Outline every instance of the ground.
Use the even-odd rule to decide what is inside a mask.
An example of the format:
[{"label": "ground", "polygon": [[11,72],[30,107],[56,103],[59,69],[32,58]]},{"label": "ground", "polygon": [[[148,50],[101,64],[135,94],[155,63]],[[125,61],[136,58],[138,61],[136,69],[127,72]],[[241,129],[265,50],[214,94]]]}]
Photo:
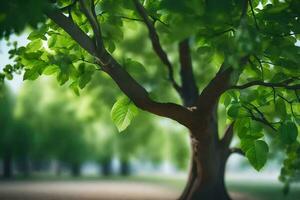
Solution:
[{"label": "ground", "polygon": [[[185,184],[185,179],[174,176],[170,177],[152,176],[137,176],[121,177],[115,176],[106,178],[92,177],[82,177],[78,178],[62,177],[59,178],[48,176],[42,178],[39,176],[28,179],[18,178],[10,181],[0,180],[0,200],[175,200],[180,194]],[[289,196],[284,196],[282,192],[282,184],[273,180],[229,180],[227,183],[228,189],[234,200],[300,200],[300,184],[293,185]]]},{"label": "ground", "polygon": [[[144,183],[133,181],[120,182],[114,181],[38,181],[21,181],[14,182],[0,182],[0,199],[3,200],[75,200],[174,200],[180,195],[180,190],[173,187],[164,186],[153,183]],[[250,199],[241,194],[234,193],[233,195],[235,200],[250,200]]]}]

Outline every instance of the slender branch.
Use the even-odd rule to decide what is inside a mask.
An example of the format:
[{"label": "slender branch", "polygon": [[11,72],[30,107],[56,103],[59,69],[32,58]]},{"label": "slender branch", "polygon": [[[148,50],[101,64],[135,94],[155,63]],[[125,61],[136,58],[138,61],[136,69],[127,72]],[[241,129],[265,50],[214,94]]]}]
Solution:
[{"label": "slender branch", "polygon": [[229,28],[229,29],[216,33],[211,36],[212,37],[216,37],[224,34],[229,32],[233,32],[234,34],[235,30],[233,28]]},{"label": "slender branch", "polygon": [[198,94],[198,88],[195,80],[192,63],[190,48],[189,43],[189,39],[185,39],[179,43],[179,48],[180,66],[180,73],[182,89],[181,95],[184,101],[184,105],[187,106],[192,106],[197,98]]},{"label": "slender branch", "polygon": [[259,30],[259,28],[255,14],[252,2],[252,0],[248,0],[250,5],[251,11],[254,19],[255,25],[257,30]]},{"label": "slender branch", "polygon": [[279,97],[285,101],[290,105],[290,109],[292,114],[295,118],[297,117],[294,111],[293,106],[294,101],[297,101],[297,99],[295,100],[289,100],[283,96],[279,94],[278,95]]},{"label": "slender branch", "polygon": [[245,156],[245,153],[239,148],[230,148],[230,154],[234,153],[238,154],[242,156]]},{"label": "slender branch", "polygon": [[167,117],[172,119],[178,122],[187,127],[191,127],[193,122],[191,112],[186,108],[182,106],[176,104],[170,103],[159,103],[152,100],[149,96],[148,92],[122,68],[119,63],[118,63],[111,57],[111,62],[102,70],[109,74],[123,92],[125,94],[133,101],[135,105],[141,109],[152,113],[161,116]]},{"label": "slender branch", "polygon": [[265,31],[261,31],[260,33],[268,36],[276,37],[280,37],[282,38],[292,36],[296,36],[300,34],[300,32],[296,32],[284,33],[270,33]]},{"label": "slender branch", "polygon": [[225,131],[223,138],[220,140],[220,144],[224,147],[228,148],[229,147],[233,137],[234,133],[234,122],[232,122],[227,128]]},{"label": "slender branch", "polygon": [[[259,58],[255,55],[254,56],[255,60],[256,59],[259,64],[261,71],[262,80],[264,80],[264,72],[262,64]],[[250,1],[251,1],[252,0],[250,0]]]},{"label": "slender branch", "polygon": [[[134,102],[136,106],[143,110],[147,111],[154,114],[172,119],[187,127],[191,127],[194,122],[190,111],[186,108],[182,106],[172,103],[160,103],[152,100],[149,96],[148,92],[134,79],[121,66],[105,49],[104,53],[99,57],[96,47],[92,39],[87,36],[82,30],[67,17],[60,12],[56,10],[46,13],[48,17],[69,34],[81,47],[94,56],[96,60],[96,64],[98,64],[102,67],[101,69],[109,75],[116,83],[123,92]],[[103,61],[108,61],[104,67],[103,65]]]},{"label": "slender branch", "polygon": [[254,120],[263,124],[269,127],[274,131],[277,131],[271,123],[267,120],[266,119],[263,114],[264,113],[261,113],[254,105],[255,109],[261,117],[261,118],[255,116],[252,110],[249,108],[245,106],[242,106],[250,113],[250,118],[251,116],[252,120]]},{"label": "slender branch", "polygon": [[92,28],[94,34],[95,44],[96,42],[97,52],[101,57],[105,50],[104,45],[102,38],[101,30],[100,25],[97,19],[97,16],[95,12],[95,8],[94,1],[92,0],[87,0],[89,1],[83,0],[79,0],[80,5],[83,12],[87,18]]},{"label": "slender branch", "polygon": [[293,102],[292,100],[289,100],[282,96],[283,95],[278,94],[279,97],[285,101],[290,104],[294,103]]},{"label": "slender branch", "polygon": [[261,119],[269,123],[267,119],[266,119],[264,115],[259,109],[259,108],[254,105],[250,103],[249,106],[250,104],[259,115],[260,115]]},{"label": "slender branch", "polygon": [[52,10],[51,12],[47,12],[46,15],[59,26],[65,30],[80,46],[92,55],[95,55],[96,49],[92,39],[83,32],[73,21],[57,10]]},{"label": "slender branch", "polygon": [[262,86],[274,88],[284,88],[288,90],[300,90],[300,84],[289,85],[289,83],[293,81],[295,79],[290,79],[277,83],[270,83],[258,80],[259,81],[254,81],[241,85],[233,86],[228,89],[244,89],[255,86]]},{"label": "slender branch", "polygon": [[158,18],[150,15],[151,19],[152,18],[154,22],[154,25],[156,21],[160,22],[161,24],[167,27],[168,27],[168,24],[167,24]]},{"label": "slender branch", "polygon": [[174,78],[173,66],[172,65],[166,53],[163,49],[160,43],[159,37],[154,26],[154,24],[149,18],[147,12],[143,6],[139,1],[140,0],[133,0],[134,3],[137,11],[143,20],[147,27],[149,32],[149,36],[152,43],[153,48],[155,52],[162,62],[167,66],[168,70],[168,77],[176,91],[179,93],[181,92],[181,88],[180,87],[176,82]]},{"label": "slender branch", "polygon": [[142,19],[136,18],[127,17],[127,16],[116,15],[116,17],[119,17],[123,19],[132,20],[133,21],[144,22]]}]

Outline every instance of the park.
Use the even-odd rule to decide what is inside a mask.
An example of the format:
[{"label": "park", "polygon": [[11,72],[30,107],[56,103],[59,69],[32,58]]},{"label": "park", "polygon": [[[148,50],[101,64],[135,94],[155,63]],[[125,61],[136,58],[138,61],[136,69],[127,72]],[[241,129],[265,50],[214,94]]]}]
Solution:
[{"label": "park", "polygon": [[299,134],[300,114],[300,0],[125,0],[10,0],[2,3],[0,10],[0,159],[0,199],[154,199],[203,200],[297,200],[300,195],[300,138]]}]

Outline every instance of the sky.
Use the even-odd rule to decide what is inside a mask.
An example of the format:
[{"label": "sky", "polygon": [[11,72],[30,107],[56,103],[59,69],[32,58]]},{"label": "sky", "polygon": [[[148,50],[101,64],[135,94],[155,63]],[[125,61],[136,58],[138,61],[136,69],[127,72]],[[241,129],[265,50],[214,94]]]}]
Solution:
[{"label": "sky", "polygon": [[[4,66],[5,68],[5,65],[13,63],[12,62],[12,60],[9,60],[9,56],[8,52],[10,49],[9,45],[8,47],[7,45],[7,41],[3,40],[0,40],[0,69],[1,71]],[[22,76],[20,75],[15,75],[13,80],[11,81],[7,81],[8,85],[12,90],[15,93],[17,93],[20,88],[22,84]],[[25,33],[18,36],[16,35],[12,35],[10,39],[10,41],[17,41],[19,46],[25,46],[28,42],[26,33]]]}]

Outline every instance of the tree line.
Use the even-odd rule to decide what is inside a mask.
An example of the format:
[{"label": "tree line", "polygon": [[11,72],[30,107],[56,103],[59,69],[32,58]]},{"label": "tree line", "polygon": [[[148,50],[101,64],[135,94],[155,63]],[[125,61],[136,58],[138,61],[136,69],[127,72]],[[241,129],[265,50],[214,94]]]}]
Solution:
[{"label": "tree line", "polygon": [[[28,177],[36,172],[49,172],[51,164],[56,163],[52,170],[57,175],[61,175],[63,171],[67,171],[73,176],[80,176],[82,167],[85,162],[95,162],[99,167],[99,174],[106,176],[113,175],[112,161],[115,157],[120,161],[119,174],[124,175],[129,175],[133,173],[132,166],[132,161],[137,160],[143,162],[149,162],[156,166],[160,165],[163,161],[167,159],[175,166],[179,169],[186,169],[189,151],[187,138],[182,134],[176,132],[171,144],[167,139],[169,134],[158,134],[159,129],[155,128],[157,123],[154,119],[142,114],[141,119],[134,122],[135,128],[130,128],[123,134],[118,134],[110,119],[105,117],[105,113],[109,112],[109,105],[104,104],[98,112],[92,112],[87,106],[94,103],[93,95],[82,95],[80,98],[64,88],[60,89],[53,82],[45,80],[40,80],[38,84],[27,83],[22,88],[20,94],[15,94],[6,86],[1,86],[0,111],[0,160],[2,160],[2,176],[6,178],[10,178],[14,175]],[[177,149],[176,146],[180,146],[178,153],[171,156],[167,153],[173,149]],[[72,102],[70,106],[65,106],[66,101]],[[155,145],[160,145],[162,148],[158,150]]]}]

